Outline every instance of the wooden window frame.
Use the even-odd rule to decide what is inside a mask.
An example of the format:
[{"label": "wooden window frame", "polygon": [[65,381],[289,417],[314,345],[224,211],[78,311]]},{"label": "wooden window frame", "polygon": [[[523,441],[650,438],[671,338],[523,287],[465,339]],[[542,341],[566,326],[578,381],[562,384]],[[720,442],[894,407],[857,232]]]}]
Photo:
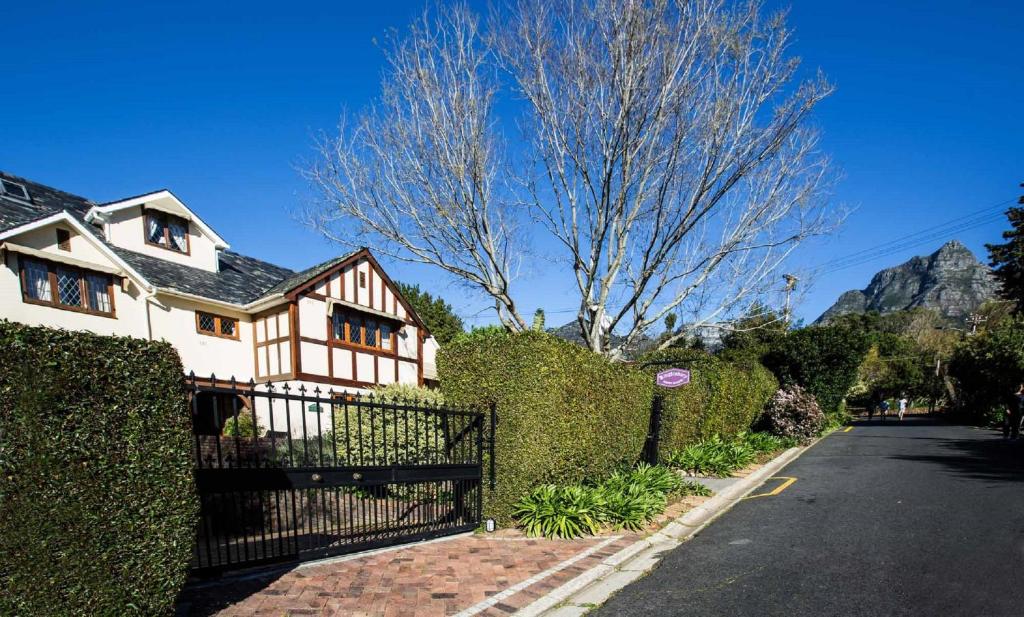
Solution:
[{"label": "wooden window frame", "polygon": [[70,242],[71,238],[71,233],[68,229],[58,228],[56,230],[57,246],[59,250],[70,252],[72,250]]},{"label": "wooden window frame", "polygon": [[[380,323],[389,320],[358,311],[335,308],[333,312],[342,315],[342,338],[337,338],[334,323],[334,314],[330,318],[330,339],[333,344],[359,350],[375,351],[382,354],[397,355],[397,333],[400,328],[395,325],[398,321],[396,317],[391,326],[391,332],[389,337],[391,349],[384,349],[379,327]],[[360,330],[360,340],[364,343],[356,343],[351,341],[349,315],[357,315],[361,321]],[[373,321],[378,325],[375,345],[366,345],[366,321]]]},{"label": "wooden window frame", "polygon": [[[231,340],[240,340],[240,324],[238,319],[227,317],[207,311],[195,310],[195,316],[196,330],[198,334]],[[200,326],[200,316],[206,314],[214,319],[214,331],[203,330]],[[233,335],[226,335],[221,332],[221,324],[223,320],[234,321]]]},{"label": "wooden window frame", "polygon": [[[190,222],[187,218],[164,212],[160,210],[151,210],[143,209],[143,231],[145,244],[151,246],[157,247],[181,255],[190,255],[190,233],[191,229]],[[184,222],[185,228],[185,242],[186,246],[184,252],[174,247],[170,233],[169,216]],[[149,235],[149,219],[154,216],[159,217],[164,219],[164,240],[165,244],[151,241]]]},{"label": "wooden window frame", "polygon": [[[110,274],[68,265],[57,262],[36,258],[28,258],[19,256],[18,264],[22,295],[22,299],[24,303],[97,316],[116,319],[116,311],[114,287],[114,276]],[[48,274],[51,301],[43,300],[29,296],[25,264],[29,262],[38,263],[46,267]],[[57,281],[57,271],[58,267],[77,274],[83,305],[79,306],[66,305],[60,302],[60,297]],[[110,304],[110,311],[106,312],[94,309],[89,306],[90,302],[88,291],[87,275],[106,277],[107,281],[107,293]]]}]

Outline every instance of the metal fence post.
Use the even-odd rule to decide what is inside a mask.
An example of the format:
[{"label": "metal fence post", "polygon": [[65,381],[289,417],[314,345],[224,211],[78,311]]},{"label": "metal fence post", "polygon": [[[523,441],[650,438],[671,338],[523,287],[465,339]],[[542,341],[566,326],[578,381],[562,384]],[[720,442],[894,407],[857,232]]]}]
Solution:
[{"label": "metal fence post", "polygon": [[489,406],[489,470],[489,484],[492,491],[496,488],[496,460],[495,453],[497,419],[496,402],[491,402]]},{"label": "metal fence post", "polygon": [[657,465],[659,462],[659,448],[660,434],[662,419],[663,397],[661,393],[656,393],[652,401],[651,412],[649,422],[649,428],[643,454],[643,461],[651,465]]}]

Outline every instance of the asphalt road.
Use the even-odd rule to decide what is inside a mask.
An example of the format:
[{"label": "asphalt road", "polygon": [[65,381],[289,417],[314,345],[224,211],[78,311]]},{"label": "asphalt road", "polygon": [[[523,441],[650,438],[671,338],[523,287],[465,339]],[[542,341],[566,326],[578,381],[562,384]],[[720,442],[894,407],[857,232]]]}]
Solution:
[{"label": "asphalt road", "polygon": [[[743,500],[690,541],[667,554],[655,570],[617,594],[590,615],[609,616],[823,616],[827,615],[1024,616],[1024,455],[1024,444],[1010,444],[994,431],[947,425],[927,418],[908,419],[902,422],[858,424],[850,431],[831,434],[777,474],[798,479],[777,495]],[[767,493],[783,482],[771,479],[753,493]]]}]

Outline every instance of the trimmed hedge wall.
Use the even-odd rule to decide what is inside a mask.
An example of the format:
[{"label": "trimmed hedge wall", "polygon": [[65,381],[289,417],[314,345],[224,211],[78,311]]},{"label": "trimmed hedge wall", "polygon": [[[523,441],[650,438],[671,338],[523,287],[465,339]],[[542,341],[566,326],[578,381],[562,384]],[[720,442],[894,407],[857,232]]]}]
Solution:
[{"label": "trimmed hedge wall", "polygon": [[484,484],[485,514],[504,525],[511,524],[514,503],[542,483],[572,484],[588,479],[602,479],[621,463],[634,463],[641,454],[648,427],[653,388],[651,378],[646,373],[614,363],[585,349],[545,333],[533,332],[511,335],[502,332],[488,331],[464,335],[439,351],[438,366],[441,388],[448,402],[484,407],[495,401],[499,418],[496,436],[497,487],[493,492]]},{"label": "trimmed hedge wall", "polygon": [[189,568],[198,504],[193,488],[189,419],[180,360],[170,344],[22,326],[0,320],[0,470],[3,480],[0,508],[0,615],[168,615]]},{"label": "trimmed hedge wall", "polygon": [[[683,349],[670,349],[645,356],[640,362],[665,361],[676,367],[691,369],[691,384],[673,389],[661,389],[664,396],[660,451],[666,453],[715,435],[730,436],[750,428],[762,413],[764,406],[778,388],[778,383],[771,372],[754,360],[740,360],[729,362],[703,352]],[[669,365],[651,365],[644,369],[653,377],[658,371],[666,369]]]}]

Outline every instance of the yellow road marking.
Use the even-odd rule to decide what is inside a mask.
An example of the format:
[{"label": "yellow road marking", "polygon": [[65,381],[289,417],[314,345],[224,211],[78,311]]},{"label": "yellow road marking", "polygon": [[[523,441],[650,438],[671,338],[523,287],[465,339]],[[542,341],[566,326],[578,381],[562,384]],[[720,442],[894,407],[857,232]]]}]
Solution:
[{"label": "yellow road marking", "polygon": [[848,426],[850,427],[845,428],[842,432],[846,433],[851,431],[854,427],[852,426]]},{"label": "yellow road marking", "polygon": [[782,484],[769,492],[745,496],[744,499],[749,499],[759,497],[776,496],[798,480],[794,477],[773,477],[768,480],[786,480]]}]

